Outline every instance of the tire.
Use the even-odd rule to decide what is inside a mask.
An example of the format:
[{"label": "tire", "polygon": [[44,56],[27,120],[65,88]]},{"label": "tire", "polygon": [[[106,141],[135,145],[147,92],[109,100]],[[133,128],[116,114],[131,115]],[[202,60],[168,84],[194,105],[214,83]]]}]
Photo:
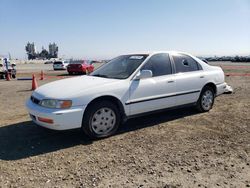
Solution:
[{"label": "tire", "polygon": [[15,73],[14,75],[13,73],[12,78],[15,79],[16,77]]},{"label": "tire", "polygon": [[86,135],[87,134],[90,138],[101,138],[108,137],[114,134],[117,130],[120,124],[121,116],[117,106],[113,103],[109,101],[99,101],[97,102],[92,104],[87,108],[83,118],[82,125],[82,129]]},{"label": "tire", "polygon": [[196,107],[199,112],[207,112],[212,109],[214,102],[215,96],[215,92],[213,88],[209,86],[205,86],[202,90],[199,98],[197,102]]}]

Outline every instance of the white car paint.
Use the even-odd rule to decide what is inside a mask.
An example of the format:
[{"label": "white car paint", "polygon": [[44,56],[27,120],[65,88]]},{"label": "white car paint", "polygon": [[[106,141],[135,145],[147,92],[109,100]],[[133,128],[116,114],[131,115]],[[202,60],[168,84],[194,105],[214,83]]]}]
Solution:
[{"label": "white car paint", "polygon": [[[139,80],[134,78],[139,74],[141,68],[152,55],[159,53],[167,53],[171,55],[178,52],[155,52],[150,54],[141,65],[134,72],[131,76],[124,80],[97,77],[91,76],[83,76],[65,79],[49,83],[40,87],[33,92],[32,96],[39,100],[46,99],[72,100],[72,107],[68,109],[52,109],[46,108],[34,103],[29,99],[26,104],[28,110],[31,115],[32,120],[39,125],[52,129],[61,130],[79,128],[82,126],[82,119],[87,105],[96,98],[104,96],[111,96],[119,100],[123,107],[126,117],[134,116],[139,114],[166,108],[193,103],[197,102],[202,88],[208,83],[213,83],[217,89],[216,96],[223,94],[226,84],[224,81],[224,73],[220,67],[211,66],[205,63],[201,60],[193,56],[186,53],[181,53],[189,56],[196,60],[201,66],[203,70],[159,76]],[[38,121],[36,117],[41,117],[53,119],[55,123],[51,124]]]},{"label": "white car paint", "polygon": [[[67,61],[55,61],[53,64],[53,69],[56,70],[66,70],[68,65],[69,65],[69,62]],[[60,62],[60,64],[56,64],[59,62]]]}]

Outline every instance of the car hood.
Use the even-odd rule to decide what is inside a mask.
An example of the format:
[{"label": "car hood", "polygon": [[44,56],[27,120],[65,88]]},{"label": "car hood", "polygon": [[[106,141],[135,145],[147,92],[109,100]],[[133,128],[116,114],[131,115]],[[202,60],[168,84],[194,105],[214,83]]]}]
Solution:
[{"label": "car hood", "polygon": [[111,79],[98,77],[90,76],[77,76],[79,77],[75,77],[52,82],[44,85],[38,88],[34,91],[32,95],[40,99],[48,98],[57,99],[68,99],[86,91],[95,89],[100,87],[104,87],[105,85],[109,85],[120,81],[116,79]]}]

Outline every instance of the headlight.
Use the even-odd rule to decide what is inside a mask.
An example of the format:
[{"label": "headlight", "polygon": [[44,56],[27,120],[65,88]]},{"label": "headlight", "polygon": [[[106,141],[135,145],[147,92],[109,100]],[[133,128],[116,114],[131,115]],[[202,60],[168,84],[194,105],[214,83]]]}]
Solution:
[{"label": "headlight", "polygon": [[70,100],[63,100],[49,99],[45,99],[43,100],[39,103],[39,104],[44,107],[50,108],[54,108],[63,109],[70,108],[72,105],[72,101]]}]

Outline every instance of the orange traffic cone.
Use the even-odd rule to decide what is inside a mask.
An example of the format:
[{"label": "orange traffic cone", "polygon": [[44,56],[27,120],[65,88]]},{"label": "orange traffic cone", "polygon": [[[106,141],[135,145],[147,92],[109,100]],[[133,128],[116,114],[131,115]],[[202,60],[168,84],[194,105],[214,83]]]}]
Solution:
[{"label": "orange traffic cone", "polygon": [[44,72],[42,71],[41,70],[40,79],[40,80],[44,80],[46,78],[44,76]]},{"label": "orange traffic cone", "polygon": [[6,81],[10,81],[10,75],[7,71],[6,76]]},{"label": "orange traffic cone", "polygon": [[35,90],[38,86],[35,75],[33,73],[32,78],[32,90]]}]

